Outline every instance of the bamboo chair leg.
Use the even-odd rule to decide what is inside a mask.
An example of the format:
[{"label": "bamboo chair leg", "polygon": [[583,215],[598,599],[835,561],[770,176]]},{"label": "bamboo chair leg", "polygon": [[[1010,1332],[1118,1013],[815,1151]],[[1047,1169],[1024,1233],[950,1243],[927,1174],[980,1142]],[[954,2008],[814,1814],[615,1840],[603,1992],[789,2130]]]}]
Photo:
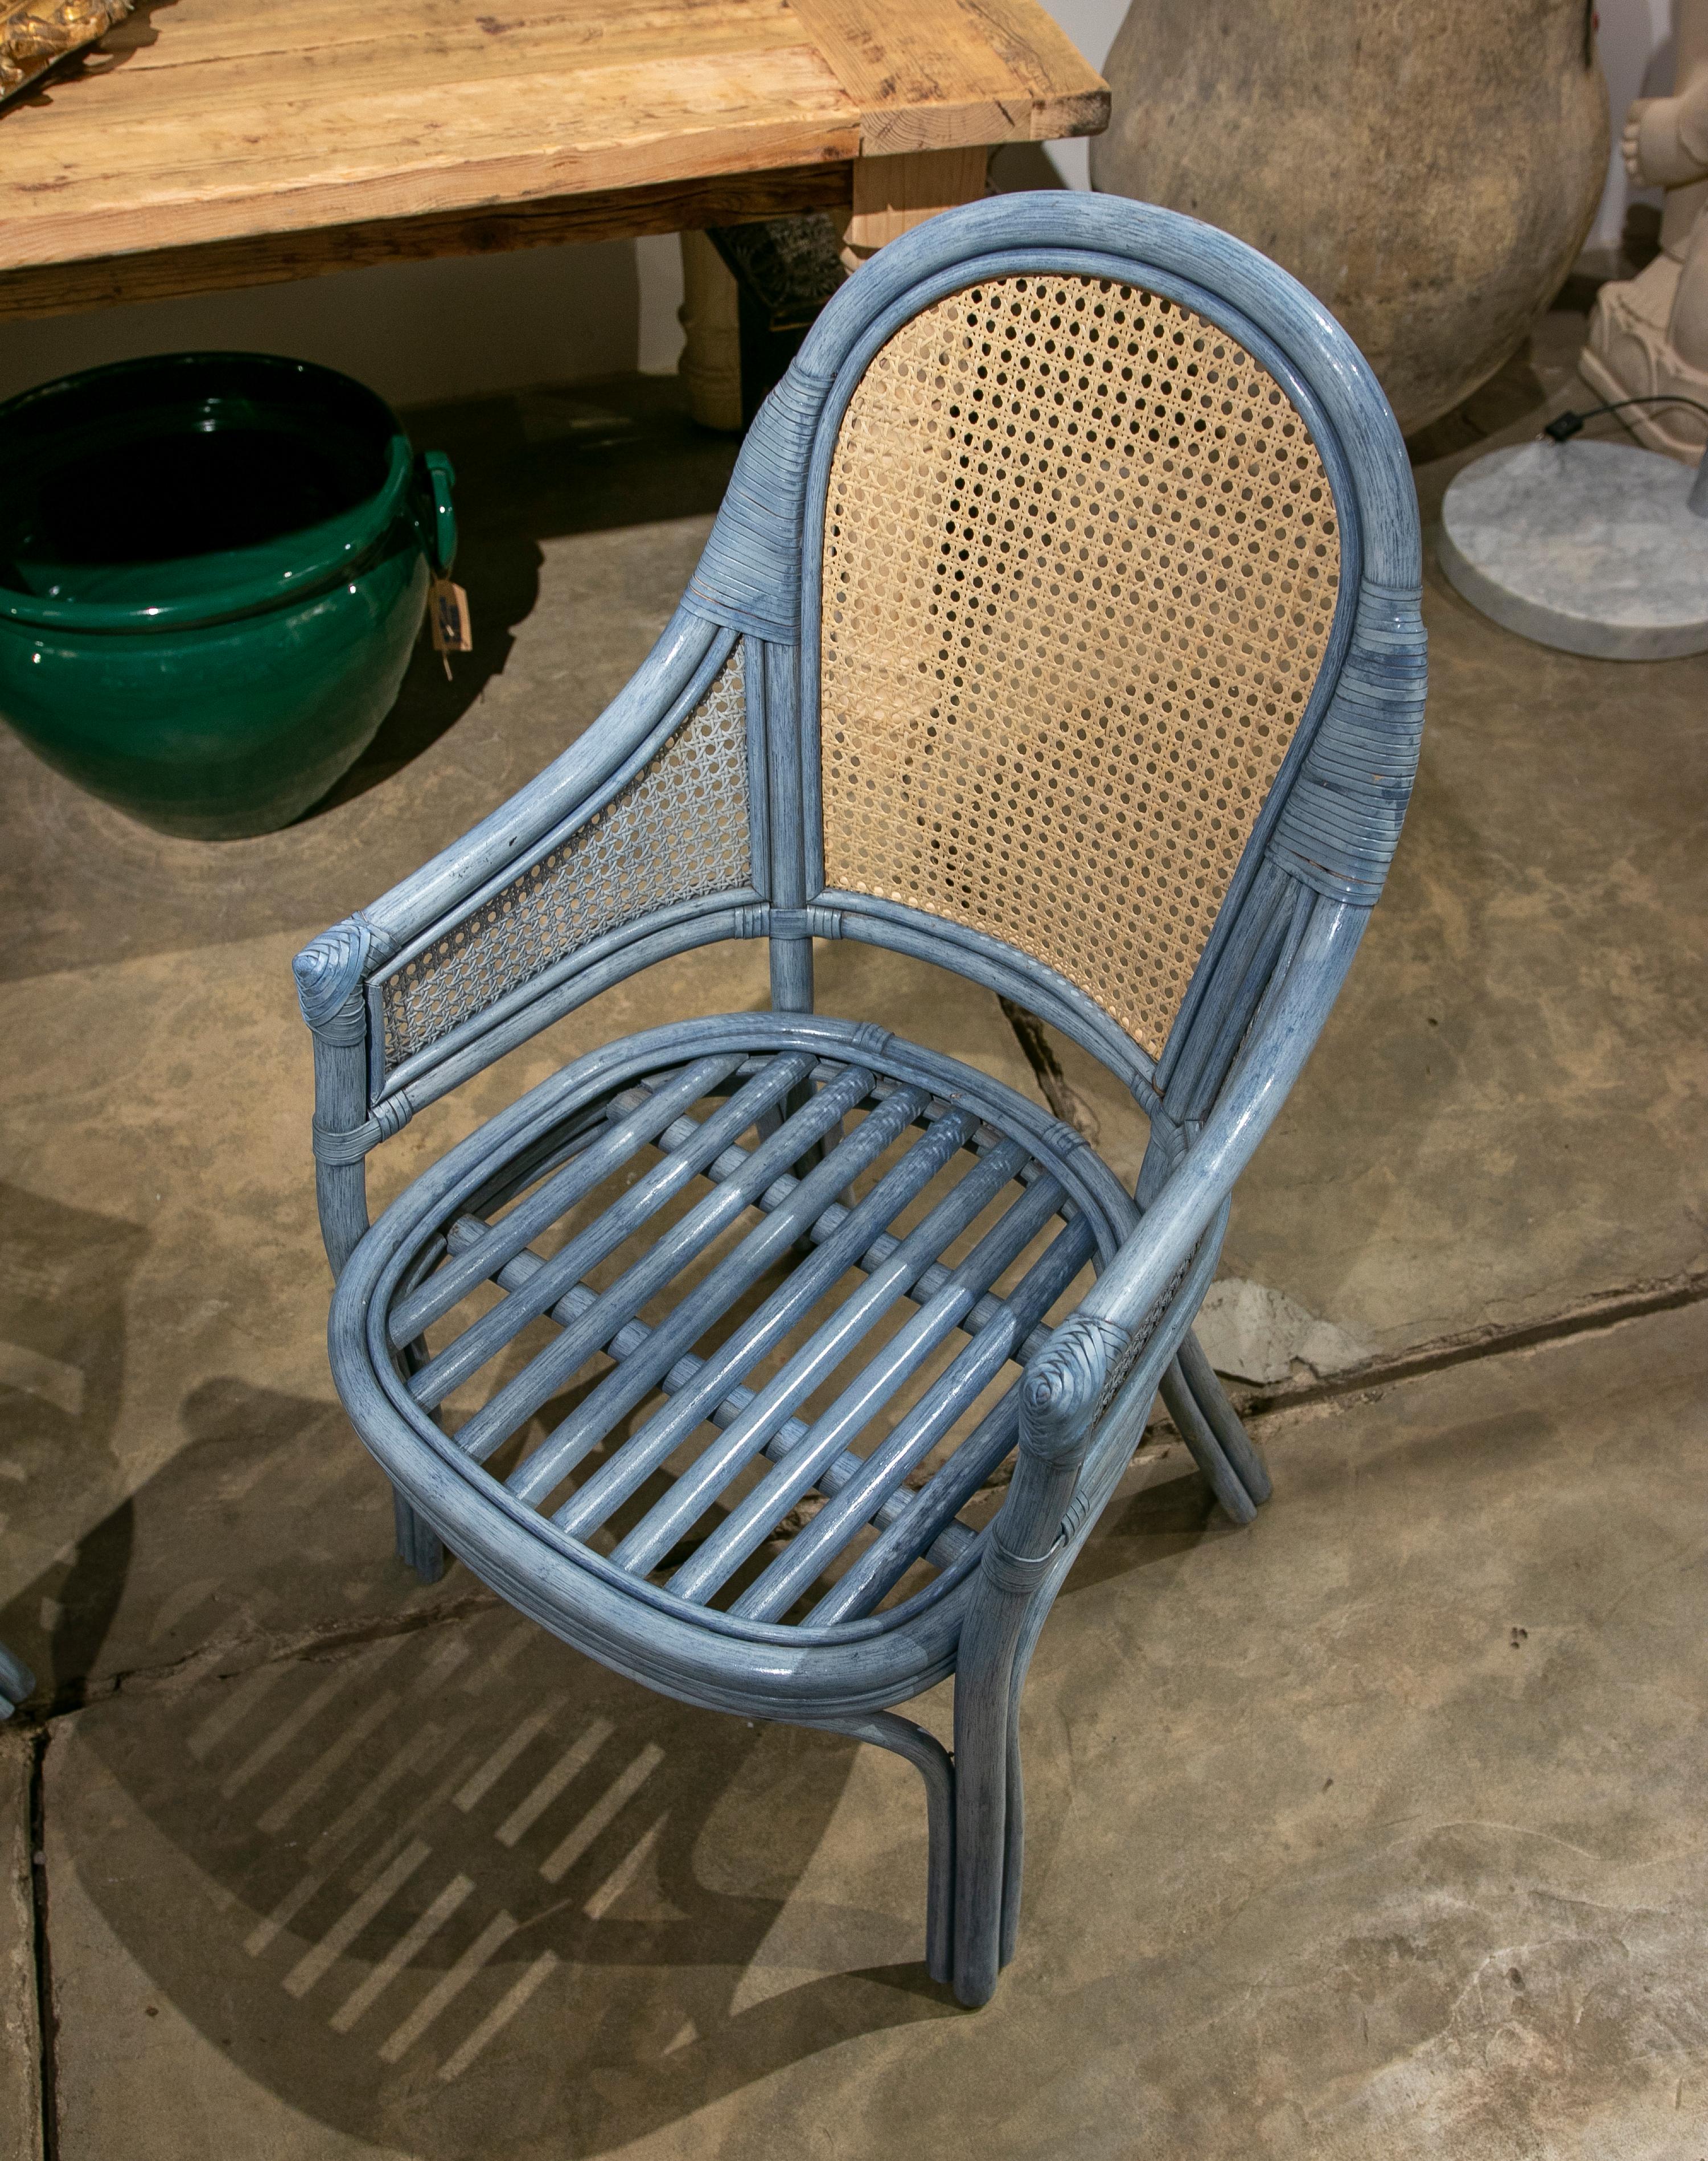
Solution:
[{"label": "bamboo chair leg", "polygon": [[1178,1358],[1169,1367],[1162,1381],[1160,1393],[1179,1434],[1226,1513],[1237,1523],[1244,1524],[1254,1520],[1258,1504],[1235,1469],[1184,1377]]},{"label": "bamboo chair leg", "polygon": [[0,1719],[10,1717],[16,1707],[34,1693],[36,1686],[36,1678],[32,1670],[3,1644],[0,1643]]},{"label": "bamboo chair leg", "polygon": [[1237,1414],[1208,1358],[1192,1332],[1189,1331],[1179,1347],[1179,1362],[1183,1378],[1243,1486],[1255,1502],[1261,1506],[1271,1497],[1273,1488],[1267,1466]]},{"label": "bamboo chair leg", "polygon": [[975,2008],[991,1999],[1002,1967],[1012,1955],[1018,1915],[1023,1814],[1018,1709],[1030,1648],[1022,1648],[1028,1596],[1043,1572],[1034,1563],[971,1617],[963,1634],[956,1677],[955,1749],[956,1848],[954,1989],[959,2002]]},{"label": "bamboo chair leg", "polygon": [[925,1962],[930,1978],[944,1984],[950,1980],[954,1938],[956,1809],[954,1764],[949,1753],[930,1733],[911,1721],[891,1711],[879,1711],[810,1723],[825,1729],[845,1733],[903,1756],[920,1772],[926,1790],[928,1820],[928,1874]]},{"label": "bamboo chair leg", "polygon": [[[1053,1596],[1035,1601],[1028,1609],[1010,1683],[1007,1751],[1003,1873],[1000,1928],[999,1966],[1003,1969],[1013,1961],[1017,1944],[1023,1877],[1024,1846],[1024,1795],[1020,1735],[1020,1709],[1031,1660],[1053,1601]],[[1051,1572],[1058,1584],[1066,1570],[1060,1564]]]},{"label": "bamboo chair leg", "polygon": [[999,1970],[1012,1962],[1017,1944],[1023,1874],[1024,1847],[1024,1800],[1019,1731],[1019,1714],[1024,1672],[1017,1671],[1011,1686],[1005,1768],[1005,1814],[998,1951]]},{"label": "bamboo chair leg", "polygon": [[1012,1961],[1016,1950],[1023,1892],[1024,1851],[1024,1794],[1020,1731],[1020,1711],[1029,1667],[1056,1594],[1082,1541],[1082,1535],[1039,1573],[1043,1589],[1034,1592],[1025,1606],[1009,1682],[1006,1768],[1004,1845],[998,1964],[1003,1969]]},{"label": "bamboo chair leg", "polygon": [[442,1578],[445,1563],[445,1549],[435,1533],[395,1487],[393,1490],[396,1549],[398,1557],[412,1568],[424,1584],[432,1584]]},{"label": "bamboo chair leg", "polygon": [[974,2008],[991,2000],[1001,1967],[1004,1872],[1008,1841],[1008,1716],[1006,1704],[989,1704],[958,1680],[956,1691],[955,1943],[952,1977],[956,1996],[962,2004]]}]

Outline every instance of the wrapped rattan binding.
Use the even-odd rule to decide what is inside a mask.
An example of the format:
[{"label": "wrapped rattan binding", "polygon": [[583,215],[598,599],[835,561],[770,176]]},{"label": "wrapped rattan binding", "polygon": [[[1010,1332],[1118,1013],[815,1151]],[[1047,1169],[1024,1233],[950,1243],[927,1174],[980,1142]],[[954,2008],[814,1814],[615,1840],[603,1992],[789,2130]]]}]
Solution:
[{"label": "wrapped rattan binding", "polygon": [[1055,969],[1101,1006],[1152,1055],[1159,1054],[1257,818],[1304,714],[1328,640],[1338,590],[1339,544],[1327,476],[1304,424],[1275,379],[1234,340],[1179,305],[1136,289],[1082,277],[1025,276],[989,281],[931,306],[897,332],[871,363],[845,414],[832,466],[824,546],[821,745],[826,884],[887,898],[988,933]]}]

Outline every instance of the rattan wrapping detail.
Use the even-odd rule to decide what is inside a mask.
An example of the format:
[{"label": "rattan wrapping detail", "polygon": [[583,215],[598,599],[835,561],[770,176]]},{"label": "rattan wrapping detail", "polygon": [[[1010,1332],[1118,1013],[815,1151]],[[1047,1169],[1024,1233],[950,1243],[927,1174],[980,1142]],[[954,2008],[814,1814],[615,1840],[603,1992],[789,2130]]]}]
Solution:
[{"label": "rattan wrapping detail", "polygon": [[478,1013],[602,935],[663,906],[747,887],[752,877],[745,700],[738,644],[695,710],[642,771],[588,823],[541,854],[505,887],[381,983],[384,1057],[388,1073]]},{"label": "rattan wrapping detail", "polygon": [[1153,1056],[1159,1054],[1259,812],[1304,712],[1328,639],[1339,586],[1339,540],[1327,477],[1303,420],[1274,378],[1232,338],[1179,305],[1135,289],[1079,277],[996,279],[940,302],[911,320],[874,357],[846,413],[831,468],[823,559],[821,749],[826,884],[911,905],[1001,939],[1058,971],[1101,1006]]}]

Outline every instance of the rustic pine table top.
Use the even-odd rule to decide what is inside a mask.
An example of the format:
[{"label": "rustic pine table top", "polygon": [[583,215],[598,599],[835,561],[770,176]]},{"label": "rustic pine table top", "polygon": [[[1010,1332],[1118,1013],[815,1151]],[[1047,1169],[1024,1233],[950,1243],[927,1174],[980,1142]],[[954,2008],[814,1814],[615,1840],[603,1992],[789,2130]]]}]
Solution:
[{"label": "rustic pine table top", "polygon": [[372,8],[345,0],[144,0],[86,64],[0,112],[0,316],[30,315],[315,274],[362,263],[676,230],[817,206],[867,213],[873,242],[925,211],[974,191],[982,146],[1093,133],[1107,119],[1107,88],[1034,0],[397,0]]}]

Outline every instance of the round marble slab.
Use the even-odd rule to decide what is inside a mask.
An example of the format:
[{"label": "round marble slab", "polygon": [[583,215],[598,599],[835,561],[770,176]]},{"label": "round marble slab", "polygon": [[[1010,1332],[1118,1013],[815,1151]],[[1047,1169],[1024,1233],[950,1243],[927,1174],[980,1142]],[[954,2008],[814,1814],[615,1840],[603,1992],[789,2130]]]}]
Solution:
[{"label": "round marble slab", "polygon": [[1445,492],[1438,546],[1439,562],[1450,583],[1476,607],[1504,626],[1545,645],[1591,656],[1622,659],[1676,657],[1708,650],[1708,522],[1686,508],[1695,472],[1678,461],[1623,443],[1539,441],[1492,452],[1461,471]]}]

